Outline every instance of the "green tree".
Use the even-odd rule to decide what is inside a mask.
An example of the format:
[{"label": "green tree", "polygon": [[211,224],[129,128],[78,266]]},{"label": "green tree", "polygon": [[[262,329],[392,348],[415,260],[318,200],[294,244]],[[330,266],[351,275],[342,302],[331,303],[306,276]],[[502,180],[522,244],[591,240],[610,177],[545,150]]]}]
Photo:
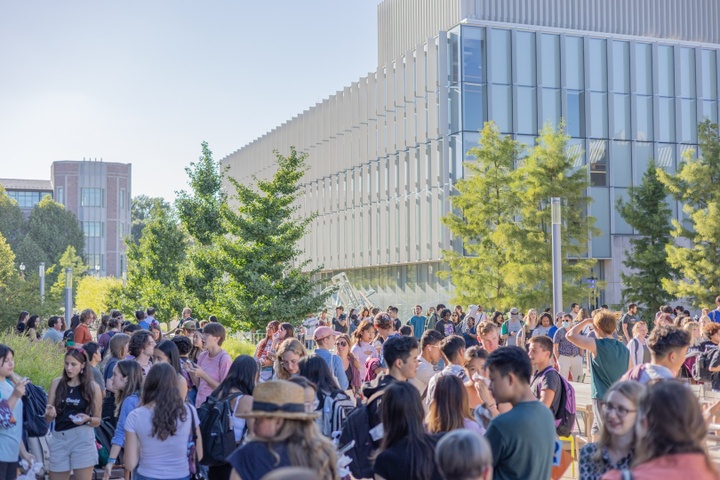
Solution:
[{"label": "green tree", "polygon": [[66,279],[65,272],[68,267],[72,269],[73,298],[77,297],[77,286],[79,281],[88,269],[87,265],[83,262],[82,256],[81,258],[73,245],[67,247],[56,264],[51,266],[46,272],[46,276],[57,279],[50,288],[51,294],[59,297],[63,297],[66,284]]},{"label": "green tree", "polygon": [[599,230],[594,227],[594,218],[586,214],[586,208],[591,200],[586,193],[590,185],[586,168],[575,168],[577,156],[570,154],[567,147],[570,137],[564,132],[564,122],[556,130],[548,123],[541,130],[536,144],[529,155],[514,172],[512,186],[521,203],[518,225],[520,230],[517,235],[508,245],[511,261],[507,268],[506,282],[518,306],[523,309],[550,305],[552,297],[552,242],[550,198],[559,196],[563,203],[562,214],[563,298],[568,300],[585,298],[588,294],[584,280],[596,260],[586,258],[590,236],[599,234]]},{"label": "green tree", "polygon": [[185,298],[179,283],[179,278],[181,267],[186,258],[187,241],[186,234],[182,231],[173,215],[160,208],[154,218],[145,226],[139,245],[130,244],[127,251],[128,261],[127,284],[123,292],[124,298],[118,298],[117,291],[110,295],[111,300],[121,303],[112,303],[113,306],[121,306],[128,303],[138,305],[153,306],[157,309],[159,319],[169,319],[178,313],[185,305]]},{"label": "green tree", "polygon": [[311,278],[320,271],[320,267],[307,272],[302,271],[310,262],[298,262],[299,251],[297,244],[305,234],[314,214],[304,218],[296,218],[297,208],[295,204],[300,192],[299,183],[306,170],[305,162],[306,156],[291,147],[290,155],[286,157],[275,151],[278,167],[271,181],[256,179],[256,189],[229,178],[236,191],[237,208],[225,203],[222,210],[228,235],[219,238],[219,259],[226,273],[227,288],[223,293],[222,303],[230,310],[235,326],[263,328],[269,320],[291,321],[295,322],[324,304],[325,296],[320,292],[319,283]]},{"label": "green tree", "polygon": [[661,170],[657,171],[659,178],[676,200],[681,201],[686,219],[683,223],[673,220],[672,236],[678,240],[677,244],[668,244],[666,248],[670,266],[679,272],[676,278],[662,280],[662,285],[671,296],[677,298],[688,298],[693,306],[697,308],[713,305],[720,279],[720,191],[717,187],[720,181],[720,135],[717,124],[706,120],[698,126],[699,147],[701,154],[698,158],[693,158],[694,151],[686,151],[677,173],[671,174]]},{"label": "green tree", "polygon": [[641,184],[628,190],[628,201],[617,200],[617,210],[625,221],[638,232],[638,236],[630,239],[631,248],[622,263],[632,272],[629,274],[621,273],[623,302],[627,303],[631,301],[646,306],[648,311],[655,312],[672,298],[666,291],[661,282],[668,281],[677,276],[677,270],[670,266],[666,249],[672,242],[670,233],[672,212],[666,200],[668,191],[658,177],[656,164],[651,160],[643,177]]},{"label": "green tree", "polygon": [[45,251],[36,243],[30,235],[26,235],[19,244],[16,251],[17,255],[17,259],[25,264],[27,272],[37,272],[40,263],[45,262],[46,266],[50,266],[50,262]]},{"label": "green tree", "polygon": [[455,288],[453,303],[462,304],[478,303],[504,310],[514,306],[515,301],[514,292],[506,285],[507,269],[511,261],[510,251],[505,247],[519,235],[515,219],[520,207],[519,195],[512,189],[513,170],[521,151],[519,144],[509,136],[502,136],[493,122],[486,122],[477,145],[467,153],[477,160],[465,163],[465,178],[455,185],[458,194],[451,197],[451,203],[458,212],[449,214],[441,220],[450,230],[453,236],[462,240],[466,254],[462,254],[454,250],[444,250],[443,255],[450,268],[449,272],[437,272],[449,275]]},{"label": "green tree", "polygon": [[75,252],[84,252],[84,234],[77,219],[73,213],[67,210],[60,204],[51,199],[49,195],[43,198],[33,209],[29,218],[28,234],[36,245],[44,252],[48,263],[56,264],[60,261],[60,257],[66,252],[69,246],[73,247]]},{"label": "green tree", "polygon": [[202,142],[202,156],[185,170],[189,178],[190,191],[180,191],[175,205],[180,221],[192,238],[188,250],[188,260],[185,264],[181,276],[182,286],[192,303],[194,313],[201,318],[213,313],[217,314],[224,310],[217,299],[223,296],[222,291],[224,287],[222,263],[218,261],[218,243],[214,240],[225,233],[221,211],[227,200],[227,196],[222,187],[225,170],[218,162],[214,161],[207,142]]},{"label": "green tree", "polygon": [[27,222],[23,214],[16,201],[8,196],[6,191],[0,184],[0,234],[2,234],[12,250],[17,252],[20,244],[27,233]]},{"label": "green tree", "polygon": [[156,215],[159,210],[169,212],[171,207],[169,203],[160,197],[150,197],[143,194],[132,199],[131,212],[131,234],[132,240],[135,244],[139,243],[145,225]]},{"label": "green tree", "polygon": [[189,181],[191,192],[181,191],[177,192],[177,199],[175,203],[179,218],[191,236],[203,245],[210,245],[217,236],[224,234],[221,210],[226,201],[226,195],[222,188],[222,183],[226,169],[222,168],[219,162],[214,161],[207,142],[202,142],[202,155],[197,162],[192,162],[190,166],[185,168]]},{"label": "green tree", "polygon": [[5,289],[11,281],[15,273],[15,255],[2,233],[0,231],[0,289]]},{"label": "green tree", "polygon": [[87,308],[92,308],[97,314],[109,312],[110,308],[114,308],[114,305],[107,303],[111,289],[122,286],[122,281],[113,277],[105,277],[83,276],[77,284],[77,290],[76,303],[78,311]]}]

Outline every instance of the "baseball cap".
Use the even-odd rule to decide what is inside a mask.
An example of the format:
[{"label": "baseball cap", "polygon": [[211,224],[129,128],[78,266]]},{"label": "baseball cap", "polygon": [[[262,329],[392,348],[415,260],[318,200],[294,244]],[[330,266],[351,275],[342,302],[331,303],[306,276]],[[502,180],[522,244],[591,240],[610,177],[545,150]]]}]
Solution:
[{"label": "baseball cap", "polygon": [[192,331],[196,330],[196,322],[192,320],[186,320],[182,325],[182,329],[189,330],[187,331]]},{"label": "baseball cap", "polygon": [[313,334],[313,339],[316,340],[322,339],[331,336],[337,336],[343,333],[335,331],[330,327],[325,326],[321,326],[316,328]]}]

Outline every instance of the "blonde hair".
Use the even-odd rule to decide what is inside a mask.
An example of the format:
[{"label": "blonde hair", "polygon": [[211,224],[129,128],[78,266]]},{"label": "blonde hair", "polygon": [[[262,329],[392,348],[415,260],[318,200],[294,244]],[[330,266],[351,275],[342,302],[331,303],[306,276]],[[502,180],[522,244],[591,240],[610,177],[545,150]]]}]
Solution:
[{"label": "blonde hair", "polygon": [[643,321],[640,321],[636,322],[632,329],[632,333],[634,337],[635,336],[639,333],[640,329],[642,326],[646,326],[646,323]]},{"label": "blonde hair", "polygon": [[278,348],[274,367],[278,379],[285,380],[289,379],[290,375],[282,365],[282,357],[286,352],[290,351],[296,354],[301,358],[307,356],[307,352],[303,344],[295,338],[290,338],[283,341]]},{"label": "blonde hair", "polygon": [[314,420],[284,419],[281,427],[273,439],[269,441],[258,438],[254,440],[266,443],[270,452],[275,458],[278,463],[281,457],[272,449],[274,444],[285,443],[291,466],[311,468],[316,474],[316,478],[323,480],[339,480],[336,464],[337,460],[336,449],[330,441],[321,435]]},{"label": "blonde hair", "polygon": [[697,341],[699,337],[700,336],[695,336],[693,333],[693,329],[698,328],[699,330],[700,326],[701,325],[697,322],[693,321],[687,321],[683,327],[683,329],[689,333],[690,333],[691,337],[691,345]]},{"label": "blonde hair", "polygon": [[[617,382],[610,387],[605,394],[604,400],[608,399],[611,393],[616,392],[630,401],[633,405],[637,407],[641,396],[645,391],[645,386],[637,381],[627,380],[629,381],[621,381]],[[598,447],[592,458],[596,462],[603,462],[602,458],[604,447],[610,446],[611,435],[607,429],[607,423],[603,420],[599,440],[597,443]]]}]

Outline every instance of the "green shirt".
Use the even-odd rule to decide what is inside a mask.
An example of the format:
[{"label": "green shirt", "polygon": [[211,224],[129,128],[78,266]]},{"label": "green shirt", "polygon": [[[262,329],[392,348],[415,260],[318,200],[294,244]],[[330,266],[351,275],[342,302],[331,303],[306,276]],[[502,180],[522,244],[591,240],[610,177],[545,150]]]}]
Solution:
[{"label": "green shirt", "polygon": [[621,342],[612,338],[596,338],[596,355],[592,356],[590,367],[591,377],[591,399],[603,399],[606,392],[609,387],[627,372],[629,361],[629,351],[625,345]]},{"label": "green shirt", "polygon": [[530,401],[516,404],[511,410],[494,418],[489,425],[486,434],[486,438],[490,444],[493,458],[493,480],[510,480],[549,479],[551,475],[553,454],[556,436],[555,425],[553,415],[545,405],[538,401]]}]

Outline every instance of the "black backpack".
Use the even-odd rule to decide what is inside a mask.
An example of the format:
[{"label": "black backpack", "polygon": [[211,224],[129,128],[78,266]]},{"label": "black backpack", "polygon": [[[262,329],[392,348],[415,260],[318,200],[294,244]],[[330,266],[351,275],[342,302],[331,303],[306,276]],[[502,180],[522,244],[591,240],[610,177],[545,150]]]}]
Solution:
[{"label": "black backpack", "polygon": [[226,464],[226,459],[236,448],[235,436],[232,417],[233,412],[229,402],[242,394],[236,393],[220,400],[210,395],[197,411],[200,422],[203,450],[203,456],[200,464],[208,466],[216,466]]},{"label": "black backpack", "polygon": [[697,359],[692,368],[692,378],[699,382],[712,382],[712,378],[715,373],[708,370],[714,357],[717,353],[718,349],[714,348],[701,353],[697,357]]},{"label": "black backpack", "polygon": [[[100,424],[96,427],[94,429],[96,445],[98,452],[98,462],[95,467],[104,468],[107,464],[112,445],[112,440],[115,433],[115,426],[106,420],[102,420]],[[117,458],[117,463],[122,465],[122,449]]]},{"label": "black backpack", "polygon": [[48,396],[42,387],[29,383],[26,386],[26,394],[22,397],[23,407],[23,426],[25,431],[29,437],[41,437],[47,435],[49,428],[49,423],[45,419],[45,410],[48,400]]},{"label": "black backpack", "polygon": [[374,428],[381,424],[380,415],[381,397],[385,390],[381,390],[370,397],[365,405],[359,407],[350,412],[344,422],[339,440],[339,446],[342,447],[355,440],[355,446],[345,453],[352,461],[349,465],[353,478],[373,478],[374,474],[371,458],[374,452],[380,445],[380,439],[374,440],[370,432]]}]

